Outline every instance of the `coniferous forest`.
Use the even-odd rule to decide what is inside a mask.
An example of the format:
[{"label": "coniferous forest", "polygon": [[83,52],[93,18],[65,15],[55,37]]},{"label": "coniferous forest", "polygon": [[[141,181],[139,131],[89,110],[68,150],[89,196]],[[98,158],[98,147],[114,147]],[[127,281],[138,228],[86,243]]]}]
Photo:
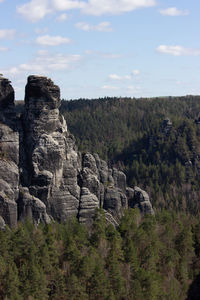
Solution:
[{"label": "coniferous forest", "polygon": [[79,147],[81,151],[86,151],[97,153],[111,164],[124,171],[127,177],[128,184],[131,186],[138,185],[149,193],[154,208],[178,211],[189,212],[195,215],[200,211],[200,193],[199,189],[200,167],[200,96],[187,96],[185,97],[147,98],[138,99],[126,98],[107,98],[92,100],[82,99],[74,101],[62,101],[61,112],[66,118],[69,129],[75,136]]},{"label": "coniferous forest", "polygon": [[66,224],[53,223],[36,227],[28,221],[12,230],[8,228],[0,233],[0,299],[9,299],[13,300],[24,299],[72,299],[76,300],[93,299],[132,299],[136,300],[153,299],[179,300],[184,299],[199,299],[200,295],[199,279],[200,275],[200,222],[199,217],[191,217],[191,215],[171,213],[164,211],[158,213],[154,216],[146,216],[142,218],[137,210],[132,209],[125,212],[117,229],[110,225],[106,225],[104,213],[100,209],[92,226],[86,227],[78,223],[76,219],[69,220]]},{"label": "coniferous forest", "polygon": [[200,37],[200,0],[9,0],[0,0],[0,230],[0,300],[200,300]]},{"label": "coniferous forest", "polygon": [[[48,225],[41,224],[37,227],[28,220],[23,224],[18,224],[17,228],[0,231],[0,299],[60,299],[82,300],[86,299],[153,300],[185,300],[200,299],[200,191],[199,187],[200,167],[200,96],[187,96],[185,97],[175,97],[140,99],[122,98],[106,98],[93,100],[81,99],[74,101],[62,101],[61,112],[65,117],[70,131],[75,137],[80,151],[97,153],[110,164],[124,171],[130,186],[138,185],[149,193],[155,212],[154,216],[141,216],[137,209],[126,210],[117,228],[107,224],[102,210],[97,211],[93,224],[87,225],[79,224],[76,219],[69,220],[64,224],[52,223]],[[19,102],[16,109],[21,110]]]}]

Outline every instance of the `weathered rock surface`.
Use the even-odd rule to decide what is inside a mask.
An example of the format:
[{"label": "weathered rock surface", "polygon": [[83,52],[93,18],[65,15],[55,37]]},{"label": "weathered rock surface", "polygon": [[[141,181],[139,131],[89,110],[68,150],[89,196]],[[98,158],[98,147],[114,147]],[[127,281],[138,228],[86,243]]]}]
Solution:
[{"label": "weathered rock surface", "polygon": [[126,194],[128,199],[129,207],[134,208],[139,208],[142,214],[149,214],[153,215],[154,214],[154,210],[153,209],[150,201],[149,196],[146,191],[143,190],[136,186],[135,185],[134,189],[128,188],[126,190]]},{"label": "weathered rock surface", "polygon": [[101,160],[97,154],[93,155],[89,153],[81,154],[77,151],[74,138],[69,132],[64,118],[59,114],[60,98],[60,90],[50,79],[40,76],[29,76],[25,91],[25,104],[22,116],[16,117],[14,106],[14,91],[8,80],[0,77],[0,196],[0,227],[7,225],[15,226],[18,220],[29,218],[33,219],[36,224],[43,222],[47,223],[54,219],[58,221],[64,221],[73,215],[77,216],[80,222],[90,223],[95,213],[97,208],[103,208],[106,213],[106,219],[115,227],[125,208],[132,207],[139,207],[143,213],[153,213],[147,194],[138,188],[127,190],[125,174],[115,169],[109,169],[105,161]]},{"label": "weathered rock surface", "polygon": [[9,106],[14,104],[14,90],[9,81],[9,80],[3,77],[0,77],[0,108],[3,109],[7,108]]},{"label": "weathered rock surface", "polygon": [[31,194],[38,198],[46,205],[47,213],[57,220],[62,221],[73,215],[77,215],[78,211],[80,194],[80,188],[77,183],[78,154],[76,150],[74,140],[70,135],[67,129],[66,123],[63,117],[59,116],[60,96],[60,92],[59,87],[55,85],[51,80],[44,77],[29,76],[26,87],[25,102],[25,110],[23,118],[24,138],[24,144],[26,149],[27,163],[24,167],[24,173],[26,177],[22,178],[29,188]]},{"label": "weathered rock surface", "polygon": [[24,187],[22,188],[21,186],[20,190],[18,202],[18,210],[20,213],[20,220],[23,221],[27,219],[33,219],[36,224],[38,224],[41,222],[46,223],[50,223],[51,220],[46,211],[46,205],[39,199],[30,194],[28,188]]},{"label": "weathered rock surface", "polygon": [[4,220],[0,215],[0,228],[1,230],[5,228],[6,225]]},{"label": "weathered rock surface", "polygon": [[92,221],[92,217],[94,217],[96,212],[96,209],[99,208],[99,199],[95,196],[97,195],[92,194],[88,188],[83,187],[81,190],[80,204],[79,211],[79,221],[82,223],[89,223]]},{"label": "weathered rock surface", "polygon": [[3,221],[11,226],[15,226],[17,222],[17,206],[16,202],[18,198],[19,190],[19,166],[18,168],[19,160],[19,123],[16,117],[14,109],[14,91],[9,81],[1,76],[0,81],[0,215]]}]

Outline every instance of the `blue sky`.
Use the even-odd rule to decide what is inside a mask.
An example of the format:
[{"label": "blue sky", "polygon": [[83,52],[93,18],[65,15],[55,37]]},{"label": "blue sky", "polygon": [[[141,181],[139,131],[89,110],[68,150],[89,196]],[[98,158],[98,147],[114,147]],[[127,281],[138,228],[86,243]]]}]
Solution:
[{"label": "blue sky", "polygon": [[116,96],[145,97],[195,94],[200,94],[200,41],[199,37],[200,19],[200,0],[183,0],[179,1],[165,0],[20,0],[0,0],[0,73],[11,80],[16,92],[16,99],[24,99],[24,89],[28,75],[35,74],[49,76],[61,89],[61,97],[67,99],[74,99],[82,97],[93,98],[108,96]]}]

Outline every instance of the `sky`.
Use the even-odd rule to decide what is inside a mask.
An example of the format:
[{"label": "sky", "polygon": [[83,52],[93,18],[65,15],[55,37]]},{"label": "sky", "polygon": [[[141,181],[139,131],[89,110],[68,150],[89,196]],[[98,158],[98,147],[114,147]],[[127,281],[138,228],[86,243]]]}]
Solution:
[{"label": "sky", "polygon": [[195,0],[62,0],[0,0],[0,72],[5,77],[10,79],[15,91],[16,100],[24,99],[24,90],[28,76],[33,74],[46,76],[52,79],[61,89],[61,99],[96,98],[108,96],[125,97],[148,97],[194,95],[200,94],[200,40],[199,36],[200,24],[200,1]]}]

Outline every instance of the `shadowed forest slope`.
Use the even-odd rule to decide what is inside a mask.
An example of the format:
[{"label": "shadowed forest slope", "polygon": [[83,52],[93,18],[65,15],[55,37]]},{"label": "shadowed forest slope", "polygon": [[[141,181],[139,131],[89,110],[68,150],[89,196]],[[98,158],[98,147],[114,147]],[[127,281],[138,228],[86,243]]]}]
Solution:
[{"label": "shadowed forest slope", "polygon": [[75,136],[80,150],[98,153],[101,157],[107,160],[110,164],[115,165],[126,173],[129,185],[139,185],[148,191],[151,197],[153,205],[159,209],[164,208],[178,210],[188,211],[195,214],[200,210],[199,200],[200,196],[199,187],[200,165],[200,96],[188,96],[182,97],[144,98],[139,99],[125,98],[106,98],[91,100],[83,99],[68,101],[62,101],[61,110],[67,121],[69,129]]}]

